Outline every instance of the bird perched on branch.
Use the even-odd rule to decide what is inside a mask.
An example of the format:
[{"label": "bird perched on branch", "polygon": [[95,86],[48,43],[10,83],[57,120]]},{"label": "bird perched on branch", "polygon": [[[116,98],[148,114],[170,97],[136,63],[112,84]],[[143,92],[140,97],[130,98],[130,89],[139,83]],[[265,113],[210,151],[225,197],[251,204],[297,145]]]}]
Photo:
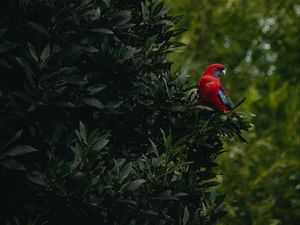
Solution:
[{"label": "bird perched on branch", "polygon": [[[225,111],[229,111],[233,110],[244,102],[246,98],[244,98],[238,103],[234,106],[229,96],[226,92],[220,81],[221,76],[225,75],[226,71],[225,66],[221,64],[210,64],[205,70],[197,85],[201,98],[210,104],[213,108]],[[241,134],[240,130],[236,130],[236,134],[242,142],[247,143],[246,139]],[[233,117],[237,120],[241,120],[241,118],[236,112],[232,111]]]},{"label": "bird perched on branch", "polygon": [[225,75],[226,71],[225,66],[221,64],[210,64],[205,70],[197,85],[201,98],[207,102],[210,103],[213,108],[225,111],[229,111],[233,108],[233,104],[230,98],[221,84],[220,79],[221,76]]}]

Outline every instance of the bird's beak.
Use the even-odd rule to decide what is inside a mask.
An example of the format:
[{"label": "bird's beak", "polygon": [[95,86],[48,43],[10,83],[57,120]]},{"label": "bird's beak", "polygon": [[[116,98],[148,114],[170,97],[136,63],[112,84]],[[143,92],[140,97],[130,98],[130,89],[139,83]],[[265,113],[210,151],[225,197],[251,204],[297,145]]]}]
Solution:
[{"label": "bird's beak", "polygon": [[223,76],[224,75],[226,74],[226,69],[222,69],[224,70],[221,70]]}]

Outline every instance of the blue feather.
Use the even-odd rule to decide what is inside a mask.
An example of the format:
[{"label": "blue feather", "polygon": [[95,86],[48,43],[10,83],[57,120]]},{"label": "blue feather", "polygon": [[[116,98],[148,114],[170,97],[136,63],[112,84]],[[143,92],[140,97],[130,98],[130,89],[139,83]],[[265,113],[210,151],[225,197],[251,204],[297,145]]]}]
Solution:
[{"label": "blue feather", "polygon": [[219,78],[222,74],[223,73],[219,70],[218,70],[214,72],[213,71],[213,76],[217,78]]},{"label": "blue feather", "polygon": [[218,95],[224,105],[225,105],[231,109],[233,106],[229,99],[228,99],[226,95],[222,89],[221,88],[218,92]]}]

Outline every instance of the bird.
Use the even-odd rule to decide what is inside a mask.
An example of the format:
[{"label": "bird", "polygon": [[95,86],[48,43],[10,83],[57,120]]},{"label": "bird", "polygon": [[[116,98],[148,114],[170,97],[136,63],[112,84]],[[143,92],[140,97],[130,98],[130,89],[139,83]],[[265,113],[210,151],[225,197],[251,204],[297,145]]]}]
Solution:
[{"label": "bird", "polygon": [[226,72],[226,69],[224,65],[215,63],[210,65],[206,68],[197,85],[197,88],[199,92],[201,98],[206,102],[210,104],[212,108],[217,110],[221,110],[225,112],[229,111],[233,109],[233,104],[229,96],[226,92],[224,87],[222,85],[220,79],[220,77],[224,76]]}]

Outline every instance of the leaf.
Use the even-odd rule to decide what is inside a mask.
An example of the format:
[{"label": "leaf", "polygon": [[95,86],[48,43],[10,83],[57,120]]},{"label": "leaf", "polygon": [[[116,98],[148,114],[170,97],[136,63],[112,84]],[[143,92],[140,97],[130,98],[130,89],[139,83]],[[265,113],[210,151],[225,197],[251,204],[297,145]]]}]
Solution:
[{"label": "leaf", "polygon": [[21,225],[18,218],[14,217],[13,217],[16,225]]},{"label": "leaf", "polygon": [[50,54],[50,48],[49,44],[47,45],[46,46],[42,51],[40,56],[40,60],[43,62],[49,58]]},{"label": "leaf", "polygon": [[173,196],[173,197],[178,198],[182,197],[186,197],[189,195],[187,193],[181,192],[177,192],[179,193],[175,193]]},{"label": "leaf", "polygon": [[31,69],[28,63],[23,59],[19,57],[16,57],[17,62],[20,64],[24,71],[27,76],[27,78],[32,87],[36,89],[36,86],[34,82],[33,78],[35,75]]},{"label": "leaf", "polygon": [[183,220],[183,225],[186,225],[189,219],[189,211],[187,207],[185,205],[183,218],[182,222]]},{"label": "leaf", "polygon": [[45,37],[50,38],[50,35],[47,30],[40,25],[34,22],[28,22],[29,27],[30,26],[37,31],[44,35]]},{"label": "leaf", "polygon": [[102,84],[98,84],[91,86],[86,89],[91,93],[89,94],[94,94],[99,92],[103,90],[104,88],[105,90],[106,85]]},{"label": "leaf", "polygon": [[142,179],[138,179],[133,181],[127,186],[127,190],[134,192],[135,191],[141,187],[146,181],[147,180]]},{"label": "leaf", "polygon": [[100,109],[103,109],[104,107],[104,106],[100,101],[95,98],[84,98],[82,101],[87,105]]},{"label": "leaf", "polygon": [[129,175],[132,171],[133,170],[132,166],[132,162],[130,162],[126,164],[122,169],[120,173],[120,183],[124,183],[123,182]]},{"label": "leaf", "polygon": [[202,188],[205,188],[214,187],[220,184],[219,182],[213,181],[212,182],[208,182],[203,184],[198,187]]},{"label": "leaf", "polygon": [[152,153],[153,151],[158,158],[159,155],[158,150],[156,145],[149,137],[149,140],[151,144],[152,148]]},{"label": "leaf", "polygon": [[173,35],[174,37],[179,35],[187,31],[189,29],[180,28],[182,29],[177,29],[173,31]]},{"label": "leaf", "polygon": [[23,133],[23,130],[19,130],[21,131],[16,132],[14,136],[4,145],[4,148],[13,143],[20,138]]},{"label": "leaf", "polygon": [[[153,16],[156,18],[161,17],[169,12],[169,8],[162,8],[158,13],[154,12],[155,15]],[[156,11],[158,10],[156,9],[155,9]]]},{"label": "leaf", "polygon": [[26,145],[21,145],[14,147],[9,150],[2,155],[5,156],[16,156],[25,154],[34,152],[38,151],[38,150],[30,146]]},{"label": "leaf", "polygon": [[29,51],[32,57],[35,61],[38,61],[38,59],[36,51],[33,45],[29,42],[28,41],[28,45]]},{"label": "leaf", "polygon": [[126,161],[126,159],[122,158],[120,159],[114,160],[116,167],[119,168],[123,166]]},{"label": "leaf", "polygon": [[141,2],[142,14],[144,20],[147,20],[149,13],[148,9],[147,8],[147,7],[144,2]]},{"label": "leaf", "polygon": [[109,142],[109,140],[107,139],[104,139],[100,140],[94,144],[93,148],[91,149],[98,151],[104,148]]},{"label": "leaf", "polygon": [[111,0],[103,0],[103,1],[107,7],[110,7],[111,4]]},{"label": "leaf", "polygon": [[80,121],[79,124],[79,129],[80,135],[82,139],[82,140],[86,141],[87,139],[87,134],[85,125]]},{"label": "leaf", "polygon": [[156,24],[161,24],[169,26],[174,26],[175,25],[172,21],[168,20],[162,20],[160,21]]},{"label": "leaf", "polygon": [[23,164],[20,163],[14,160],[3,160],[1,161],[0,162],[0,166],[4,167],[8,169],[15,170],[25,171],[26,169]]},{"label": "leaf", "polygon": [[118,101],[110,102],[106,104],[107,109],[108,108],[112,108],[115,109],[119,107],[123,104],[124,101],[120,100]]},{"label": "leaf", "polygon": [[159,11],[160,12],[163,7],[163,2],[157,1],[156,1],[153,6],[152,9],[152,13],[155,17]]},{"label": "leaf", "polygon": [[192,108],[203,110],[214,111],[214,109],[210,107],[201,105],[197,105]]},{"label": "leaf", "polygon": [[[214,218],[217,219],[218,219],[225,216],[227,213],[227,212],[223,210],[219,212],[217,212],[215,213]],[[278,224],[280,224],[279,222]]]},{"label": "leaf", "polygon": [[171,134],[170,133],[167,137],[167,138],[164,144],[165,149],[167,150],[171,149],[173,140],[173,138]]},{"label": "leaf", "polygon": [[46,186],[47,184],[45,180],[45,176],[38,171],[33,171],[32,173],[28,173],[27,175],[27,179],[33,183],[36,184],[43,186]]},{"label": "leaf", "polygon": [[131,16],[127,16],[129,17],[125,17],[123,20],[119,21],[117,25],[119,26],[123,26],[127,24],[129,24],[127,23],[131,20]]},{"label": "leaf", "polygon": [[151,216],[158,216],[159,214],[159,213],[152,210],[146,210],[142,211],[143,213],[143,214]]},{"label": "leaf", "polygon": [[100,33],[111,34],[112,35],[115,33],[111,30],[106,28],[94,28],[96,29],[92,29],[89,31]]},{"label": "leaf", "polygon": [[[83,153],[81,148],[79,144],[77,143],[76,142],[75,146],[71,146],[72,151],[74,152],[74,156],[76,160],[81,161],[82,161],[83,157]],[[73,166],[76,167],[77,165],[77,161],[76,163],[75,161]],[[79,133],[78,135],[77,131],[75,131],[78,137]]]},{"label": "leaf", "polygon": [[181,42],[172,42],[171,45],[171,47],[175,48],[180,47],[186,46],[187,45]]}]

